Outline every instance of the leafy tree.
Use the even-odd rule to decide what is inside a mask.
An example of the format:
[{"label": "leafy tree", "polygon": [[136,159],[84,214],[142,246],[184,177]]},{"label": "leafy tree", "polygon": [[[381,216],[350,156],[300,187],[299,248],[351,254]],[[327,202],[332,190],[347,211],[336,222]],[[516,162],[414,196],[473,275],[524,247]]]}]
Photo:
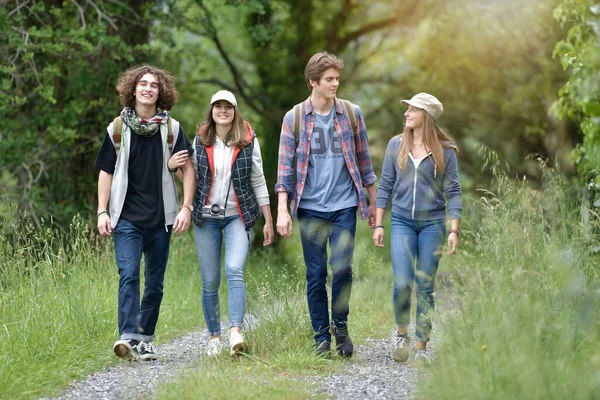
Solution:
[{"label": "leafy tree", "polygon": [[119,72],[134,63],[147,59],[149,35],[147,21],[143,16],[151,3],[146,0],[134,0],[127,3],[95,1],[27,1],[15,0],[6,2],[6,6],[0,9],[0,64],[1,78],[0,106],[4,119],[0,133],[0,187],[9,201],[19,203],[35,221],[52,216],[56,222],[65,226],[76,212],[95,210],[95,183],[97,175],[93,162],[108,123],[120,111],[115,86]]},{"label": "leafy tree", "polygon": [[559,59],[564,69],[569,71],[569,79],[559,92],[560,97],[556,103],[554,109],[560,117],[564,119],[577,121],[583,136],[583,141],[577,145],[572,155],[580,179],[587,189],[586,194],[589,201],[595,208],[600,208],[600,145],[600,83],[599,79],[600,63],[600,6],[597,1],[589,0],[564,0],[555,10],[554,14],[557,20],[564,26],[571,26],[565,38],[556,44],[554,51],[554,56]]},{"label": "leafy tree", "polygon": [[[239,102],[245,103],[240,109],[256,130],[261,143],[265,173],[271,194],[276,180],[278,146],[282,120],[286,111],[310,95],[303,76],[306,63],[312,54],[325,50],[342,56],[346,63],[340,95],[361,104],[351,91],[352,86],[345,83],[354,80],[358,70],[380,47],[383,39],[418,24],[419,18],[436,9],[436,2],[432,0],[384,3],[373,1],[340,0],[325,2],[310,0],[184,0],[167,2],[164,17],[154,32],[152,46],[160,52],[165,63],[176,60],[176,74],[182,81],[182,104],[178,111],[184,114],[183,119],[198,124],[203,118],[211,94],[218,89],[224,88],[236,93]],[[371,39],[380,43],[369,46]],[[276,205],[273,195],[271,205]]]}]

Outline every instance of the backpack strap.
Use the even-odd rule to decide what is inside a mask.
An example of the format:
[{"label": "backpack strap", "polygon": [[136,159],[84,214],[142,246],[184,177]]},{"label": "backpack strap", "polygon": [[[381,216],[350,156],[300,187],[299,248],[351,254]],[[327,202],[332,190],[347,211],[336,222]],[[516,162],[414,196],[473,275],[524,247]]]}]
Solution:
[{"label": "backpack strap", "polygon": [[174,136],[172,133],[172,120],[170,116],[168,117],[167,126],[168,130],[167,135],[167,141],[169,149],[172,153],[173,144],[174,146]]},{"label": "backpack strap", "polygon": [[355,113],[354,108],[353,108],[351,103],[347,100],[341,99],[339,99],[341,102],[343,106],[345,114],[347,115],[350,120],[352,129],[353,130],[353,134],[356,135],[357,122]]},{"label": "backpack strap", "polygon": [[[294,106],[293,111],[293,131],[296,142],[296,146],[298,145],[301,128],[302,121],[304,116],[302,115],[303,103],[299,103]],[[354,135],[356,135],[357,123],[356,115],[351,103],[347,100],[341,99],[337,99],[340,100],[344,109],[344,112],[350,120],[351,125]]]},{"label": "backpack strap", "polygon": [[123,122],[121,117],[119,116],[118,116],[114,119],[113,124],[113,133],[112,137],[114,146],[117,154],[118,154],[121,146],[122,130]]},{"label": "backpack strap", "polygon": [[301,129],[302,121],[303,117],[302,112],[303,107],[302,106],[303,103],[299,103],[294,106],[293,111],[293,131],[296,143],[296,148],[298,145],[299,141],[299,137]]}]

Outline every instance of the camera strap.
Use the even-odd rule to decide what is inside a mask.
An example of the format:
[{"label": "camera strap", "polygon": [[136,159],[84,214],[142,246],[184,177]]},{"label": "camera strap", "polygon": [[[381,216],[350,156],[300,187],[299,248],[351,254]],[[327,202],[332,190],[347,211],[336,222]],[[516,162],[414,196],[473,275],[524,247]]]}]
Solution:
[{"label": "camera strap", "polygon": [[224,205],[223,204],[223,209],[226,210],[229,195],[231,186],[232,186],[233,172],[234,171],[231,171],[231,175],[230,180],[228,186],[228,188]]}]

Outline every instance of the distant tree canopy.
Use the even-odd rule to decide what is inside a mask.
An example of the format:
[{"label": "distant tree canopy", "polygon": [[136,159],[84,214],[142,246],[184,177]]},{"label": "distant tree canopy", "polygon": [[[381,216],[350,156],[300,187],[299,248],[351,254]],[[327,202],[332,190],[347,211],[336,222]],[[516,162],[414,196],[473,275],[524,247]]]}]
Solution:
[{"label": "distant tree canopy", "polygon": [[[234,91],[243,102],[241,110],[251,121],[263,143],[267,179],[271,185],[275,181],[277,149],[281,122],[284,112],[308,96],[303,74],[306,62],[314,52],[325,50],[338,54],[346,63],[339,93],[363,107],[374,155],[381,156],[388,139],[402,130],[404,109],[399,101],[423,90],[441,98],[447,110],[441,122],[456,137],[463,152],[461,166],[468,188],[485,183],[477,150],[482,144],[490,147],[509,163],[516,173],[534,178],[537,173],[537,155],[553,163],[556,158],[567,172],[570,168],[569,153],[579,138],[577,133],[548,113],[566,76],[551,56],[554,45],[565,35],[551,13],[560,0],[490,2],[479,0],[453,0],[446,2],[419,0],[401,2],[336,0],[328,2],[284,0],[221,1],[217,0],[184,0],[169,2],[152,44],[166,64],[183,52],[186,56],[173,68],[183,84],[182,104],[178,108],[187,122],[199,123],[212,93],[221,87]],[[167,21],[178,20],[176,29]]]},{"label": "distant tree canopy", "polygon": [[[361,106],[365,114],[377,174],[387,140],[402,130],[404,109],[400,101],[424,90],[437,96],[447,109],[440,123],[451,131],[461,148],[461,177],[467,189],[488,183],[476,149],[485,144],[507,161],[515,173],[535,178],[537,157],[562,164],[564,171],[570,171],[569,155],[573,147],[584,138],[575,155],[580,174],[591,172],[593,162],[585,162],[591,143],[598,143],[595,103],[581,94],[599,68],[593,26],[587,23],[597,16],[591,0],[508,0],[500,2],[485,0],[420,0],[398,1],[364,0],[141,0],[125,2],[90,0],[57,1],[11,0],[0,11],[1,81],[0,106],[6,118],[0,132],[0,195],[20,204],[35,219],[51,217],[65,225],[77,211],[94,215],[96,204],[96,182],[95,157],[106,127],[120,109],[115,86],[119,72],[134,64],[151,63],[173,72],[182,100],[172,110],[190,138],[206,112],[211,94],[222,88],[236,92],[242,114],[251,122],[261,142],[266,176],[271,194],[275,181],[280,128],[284,112],[310,95],[302,74],[310,55],[323,50],[339,55],[346,62],[339,94]],[[552,13],[557,6],[556,16],[563,25],[576,21],[568,36]],[[576,66],[565,72],[552,56],[553,49],[564,65]],[[549,110],[558,99],[556,110],[568,119],[560,121]],[[572,121],[588,115],[581,130]]]},{"label": "distant tree canopy", "polygon": [[115,91],[116,78],[121,70],[134,63],[147,60],[148,44],[148,21],[143,16],[151,2],[138,0],[126,2],[56,1],[10,1],[0,11],[2,61],[0,65],[2,90],[0,94],[0,107],[4,116],[0,136],[0,188],[10,201],[19,203],[35,221],[52,216],[60,224],[67,224],[75,213],[95,211],[96,204],[95,185],[97,174],[94,167],[94,160],[107,125],[119,110],[118,96]]},{"label": "distant tree canopy", "polygon": [[560,90],[560,98],[555,104],[555,109],[562,118],[578,121],[584,139],[579,143],[572,154],[580,179],[587,189],[588,198],[596,208],[600,208],[600,52],[600,4],[593,0],[564,0],[556,9],[554,15],[561,25],[570,27],[566,38],[557,43],[554,52],[554,56],[559,59],[564,69],[568,71],[570,75],[568,80]]}]

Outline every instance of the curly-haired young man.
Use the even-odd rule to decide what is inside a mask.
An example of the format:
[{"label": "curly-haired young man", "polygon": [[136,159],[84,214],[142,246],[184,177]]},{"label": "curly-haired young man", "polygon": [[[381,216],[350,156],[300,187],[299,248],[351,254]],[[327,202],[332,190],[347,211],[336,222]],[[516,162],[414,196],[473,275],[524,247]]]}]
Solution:
[{"label": "curly-haired young man", "polygon": [[[127,360],[152,360],[158,358],[152,343],[163,294],[163,283],[168,257],[171,232],[183,233],[190,225],[195,178],[191,159],[183,165],[183,179],[184,201],[180,208],[173,173],[167,165],[171,153],[191,148],[190,144],[178,122],[169,116],[169,111],[178,99],[174,78],[166,71],[150,66],[141,66],[131,68],[122,73],[116,87],[123,107],[119,118],[110,123],[95,164],[100,171],[98,181],[98,231],[103,236],[113,236],[117,264],[120,276],[118,295],[118,325],[120,337],[113,348],[116,355]],[[140,303],[140,267],[142,254],[145,260],[144,272],[145,284],[142,298]]]},{"label": "curly-haired young man", "polygon": [[[336,351],[343,356],[350,357],[353,353],[353,345],[348,332],[349,301],[352,283],[352,265],[357,208],[363,219],[369,217],[369,225],[374,226],[375,206],[375,185],[376,177],[373,171],[369,152],[367,132],[362,113],[358,106],[336,97],[343,61],[325,51],[312,56],[305,69],[305,79],[311,93],[309,97],[285,115],[280,138],[277,183],[274,190],[278,193],[277,231],[283,236],[289,237],[292,230],[292,222],[286,201],[291,200],[291,215],[298,218],[306,268],[308,306],[318,355],[329,355],[332,333],[336,340]],[[326,287],[327,269],[327,241],[331,249],[329,260],[332,272],[332,286],[331,323],[329,319],[328,295]],[[372,201],[368,208],[363,187]]]}]

